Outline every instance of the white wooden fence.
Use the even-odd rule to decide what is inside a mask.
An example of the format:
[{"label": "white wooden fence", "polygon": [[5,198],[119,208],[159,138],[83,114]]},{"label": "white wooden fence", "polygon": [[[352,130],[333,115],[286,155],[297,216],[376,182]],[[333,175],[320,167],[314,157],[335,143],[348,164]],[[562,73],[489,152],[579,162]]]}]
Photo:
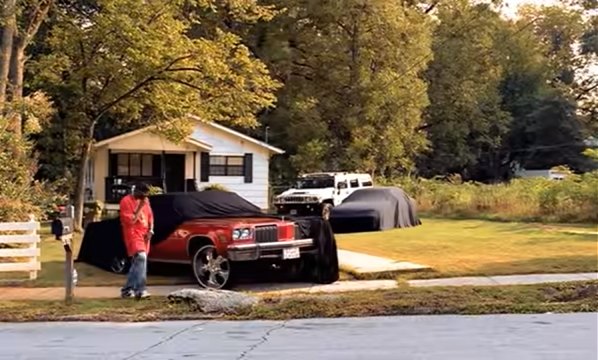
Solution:
[{"label": "white wooden fence", "polygon": [[[29,222],[0,223],[0,245],[8,244],[15,247],[5,248],[0,248],[0,272],[29,272],[29,279],[34,280],[37,278],[37,274],[41,269],[41,264],[39,260],[40,254],[40,238],[38,231],[40,228],[40,223],[36,221],[32,215]],[[28,261],[23,261],[19,259],[25,259]]]}]

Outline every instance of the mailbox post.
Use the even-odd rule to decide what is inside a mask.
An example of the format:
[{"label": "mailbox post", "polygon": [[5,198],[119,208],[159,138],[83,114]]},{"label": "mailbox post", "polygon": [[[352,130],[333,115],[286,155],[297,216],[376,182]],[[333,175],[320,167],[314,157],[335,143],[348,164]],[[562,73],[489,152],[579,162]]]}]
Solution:
[{"label": "mailbox post", "polygon": [[52,233],[58,241],[62,241],[65,252],[65,301],[67,305],[72,304],[74,293],[74,267],[72,246],[73,230],[73,217],[57,217],[52,223]]}]

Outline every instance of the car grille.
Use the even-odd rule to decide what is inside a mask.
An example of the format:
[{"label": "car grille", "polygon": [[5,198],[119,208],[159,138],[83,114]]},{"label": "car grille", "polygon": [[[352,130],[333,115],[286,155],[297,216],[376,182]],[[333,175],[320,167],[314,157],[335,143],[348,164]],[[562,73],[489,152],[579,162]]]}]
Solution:
[{"label": "car grille", "polygon": [[278,242],[278,229],[277,225],[267,225],[265,226],[259,226],[255,228],[255,239],[257,243]]},{"label": "car grille", "polygon": [[283,203],[302,203],[309,202],[309,198],[302,196],[288,196],[281,199]]}]

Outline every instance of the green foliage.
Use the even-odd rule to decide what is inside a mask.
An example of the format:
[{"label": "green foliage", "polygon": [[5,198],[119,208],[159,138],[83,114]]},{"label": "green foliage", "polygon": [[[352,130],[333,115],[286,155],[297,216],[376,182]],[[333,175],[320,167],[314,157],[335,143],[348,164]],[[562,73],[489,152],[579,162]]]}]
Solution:
[{"label": "green foliage", "polygon": [[[34,177],[37,167],[37,163],[31,142],[25,137],[19,137],[8,130],[11,122],[8,117],[0,116],[0,222],[13,221],[27,221],[30,214],[34,215],[39,219],[44,219],[48,213],[52,212],[57,204],[65,200],[51,185],[43,182],[34,181]],[[51,105],[42,94],[34,94],[33,96],[25,98],[18,107],[29,125],[25,127],[25,136],[29,135],[38,129],[43,121],[51,112]],[[16,108],[17,104],[12,103],[8,104],[14,109],[7,112],[10,113]]]},{"label": "green foliage", "polygon": [[156,195],[163,194],[163,189],[161,187],[153,186],[149,186],[149,195]]},{"label": "green foliage", "polygon": [[439,7],[439,25],[436,29],[434,43],[434,60],[431,64],[427,74],[430,83],[429,92],[431,104],[427,111],[427,122],[429,138],[432,143],[432,152],[419,163],[424,175],[432,175],[453,172],[464,173],[480,165],[483,158],[499,149],[504,135],[508,131],[511,119],[510,114],[502,109],[499,86],[504,74],[504,54],[498,50],[509,35],[507,24],[494,12],[485,6],[473,6],[467,1],[457,1]]},{"label": "green foliage", "polygon": [[382,181],[382,183],[398,185],[417,200],[419,211],[433,215],[475,218],[491,218],[512,221],[573,222],[598,222],[598,171],[579,175],[570,174],[564,180],[558,181],[541,178],[529,178],[515,179],[508,183],[489,185],[473,182],[465,182],[461,183],[448,181],[406,178]]},{"label": "green foliage", "polygon": [[[97,139],[97,131],[111,126],[122,129],[130,125],[158,125],[158,131],[172,141],[178,142],[188,135],[191,120],[187,115],[192,114],[203,120],[220,122],[247,127],[257,126],[256,113],[273,105],[276,99],[273,92],[281,86],[270,77],[266,66],[254,57],[238,36],[223,26],[214,26],[202,32],[201,18],[213,12],[216,1],[198,0],[152,1],[122,0],[96,0],[83,9],[65,3],[57,4],[51,30],[46,41],[47,53],[38,58],[33,69],[36,75],[35,85],[46,90],[56,102],[59,112],[54,121],[60,124],[75,151],[76,186],[75,195],[76,219],[80,219],[82,214],[85,165],[90,157],[93,141]],[[268,9],[255,5],[255,1],[229,2],[228,12],[236,19],[248,18],[254,20],[267,17]],[[191,34],[196,29],[200,29],[199,34]]]},{"label": "green foliage", "polygon": [[592,149],[588,148],[583,151],[583,155],[592,159],[596,161],[598,161],[598,149]]},{"label": "green foliage", "polygon": [[229,191],[228,188],[221,184],[209,184],[202,188],[201,191],[209,191],[213,190],[222,191]]},{"label": "green foliage", "polygon": [[278,108],[262,118],[272,129],[273,139],[278,145],[285,146],[297,171],[331,169],[360,168],[370,172],[384,173],[412,168],[415,155],[426,145],[424,135],[416,130],[421,124],[421,112],[428,103],[424,83],[419,75],[425,68],[430,56],[431,28],[429,20],[416,7],[397,2],[378,0],[364,2],[355,0],[331,1],[296,1],[281,0],[273,2],[279,7],[288,9],[270,24],[259,29],[254,36],[258,55],[268,63],[277,77],[282,78],[286,86],[280,93]]}]

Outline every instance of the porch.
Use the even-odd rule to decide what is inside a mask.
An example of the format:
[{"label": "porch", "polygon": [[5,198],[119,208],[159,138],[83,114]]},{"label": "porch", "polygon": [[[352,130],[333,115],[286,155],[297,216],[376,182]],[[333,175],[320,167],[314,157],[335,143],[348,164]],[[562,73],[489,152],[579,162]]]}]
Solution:
[{"label": "porch", "polygon": [[104,180],[105,186],[104,191],[106,204],[118,204],[122,198],[129,193],[132,185],[138,182],[143,182],[151,186],[159,188],[165,193],[170,192],[179,192],[198,191],[197,177],[198,171],[198,152],[186,153],[177,153],[163,152],[158,154],[154,153],[113,152],[109,149],[108,175]]},{"label": "porch", "polygon": [[86,180],[87,200],[98,200],[104,202],[108,208],[118,204],[123,197],[130,192],[131,186],[137,182],[144,182],[151,186],[159,188],[164,192],[185,192],[198,190],[198,181],[200,174],[200,158],[212,149],[211,145],[190,138],[179,144],[175,144],[149,133],[138,133],[133,136],[128,134],[95,144],[95,151],[88,167],[88,176]]}]

